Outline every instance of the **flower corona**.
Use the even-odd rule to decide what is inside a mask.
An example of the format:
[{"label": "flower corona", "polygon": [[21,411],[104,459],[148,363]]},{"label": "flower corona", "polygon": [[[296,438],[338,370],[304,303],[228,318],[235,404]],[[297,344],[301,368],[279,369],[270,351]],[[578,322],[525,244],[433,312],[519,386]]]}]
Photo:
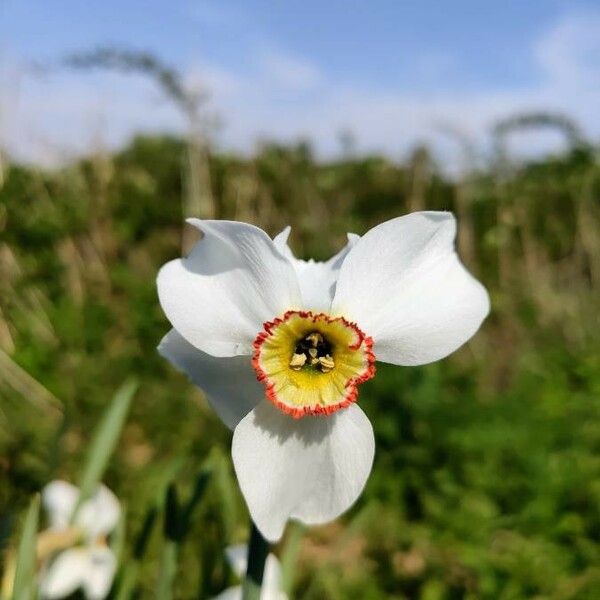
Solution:
[{"label": "flower corona", "polygon": [[295,418],[311,415],[328,415],[355,402],[358,396],[358,385],[373,377],[375,373],[375,356],[373,352],[373,340],[362,332],[357,325],[341,317],[332,317],[322,313],[314,314],[310,311],[288,311],[281,317],[265,323],[263,329],[255,339],[252,361],[258,380],[264,384],[267,398],[281,410]]}]

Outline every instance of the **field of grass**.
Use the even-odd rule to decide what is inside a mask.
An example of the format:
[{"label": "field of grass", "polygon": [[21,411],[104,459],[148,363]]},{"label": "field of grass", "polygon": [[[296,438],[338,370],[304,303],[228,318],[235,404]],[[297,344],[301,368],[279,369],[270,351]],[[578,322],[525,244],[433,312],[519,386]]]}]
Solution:
[{"label": "field of grass", "polygon": [[[94,429],[119,386],[134,376],[140,385],[104,480],[126,506],[121,564],[112,597],[153,598],[165,571],[165,556],[176,556],[173,598],[208,598],[236,581],[223,556],[225,546],[248,539],[248,515],[234,477],[229,451],[231,436],[196,389],[156,353],[156,346],[169,327],[156,299],[155,278],[159,267],[191,246],[193,234],[182,226],[189,214],[257,223],[272,236],[291,223],[293,246],[299,256],[325,258],[343,246],[346,231],[360,233],[388,218],[423,208],[455,211],[459,221],[458,249],[466,265],[490,290],[493,311],[474,340],[443,362],[416,368],[378,367],[378,377],[362,386],[360,403],[375,427],[377,449],[373,472],[358,503],[342,519],[328,526],[306,529],[294,524],[274,551],[283,560],[286,585],[291,597],[307,600],[330,599],[512,600],[529,598],[563,600],[600,598],[600,164],[596,148],[578,144],[562,155],[520,165],[498,160],[452,179],[443,175],[423,148],[402,165],[377,156],[344,158],[327,164],[314,160],[309,145],[285,146],[265,143],[252,158],[205,154],[175,138],[139,138],[117,155],[99,154],[65,168],[48,172],[7,163],[0,163],[0,546],[15,547],[31,497],[53,478],[78,481]],[[186,502],[199,480],[202,493],[179,536],[169,526],[175,500]]]}]

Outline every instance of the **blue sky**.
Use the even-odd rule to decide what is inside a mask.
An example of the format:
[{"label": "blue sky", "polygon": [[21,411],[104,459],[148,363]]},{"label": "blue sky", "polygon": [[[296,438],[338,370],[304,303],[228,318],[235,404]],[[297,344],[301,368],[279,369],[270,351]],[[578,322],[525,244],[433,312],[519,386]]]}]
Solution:
[{"label": "blue sky", "polygon": [[[86,150],[91,144],[120,145],[135,131],[181,130],[181,117],[147,80],[102,73],[83,75],[58,70],[42,76],[29,73],[30,60],[53,65],[64,53],[110,44],[150,50],[181,69],[190,87],[207,89],[211,95],[205,114],[222,124],[212,132],[217,145],[248,151],[258,138],[267,136],[287,140],[309,135],[323,155],[336,152],[336,133],[345,128],[354,130],[359,148],[399,155],[419,140],[443,146],[440,127],[453,127],[482,143],[494,120],[517,110],[542,108],[566,111],[576,117],[592,136],[600,133],[600,3],[559,0],[483,2],[461,0],[452,2],[347,1],[187,0],[107,0],[103,2],[2,0],[0,12],[0,142],[15,155],[36,160],[47,160]],[[525,140],[523,144],[535,147],[539,140]]]}]

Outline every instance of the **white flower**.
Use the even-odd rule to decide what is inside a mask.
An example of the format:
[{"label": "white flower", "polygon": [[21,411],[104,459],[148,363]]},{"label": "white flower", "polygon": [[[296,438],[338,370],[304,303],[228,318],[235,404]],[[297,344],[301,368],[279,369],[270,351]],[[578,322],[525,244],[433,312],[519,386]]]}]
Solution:
[{"label": "white flower", "polygon": [[[266,559],[260,596],[260,600],[288,600],[288,596],[281,590],[282,584],[281,566],[278,560],[273,554],[269,554]],[[229,547],[225,550],[228,561],[236,575],[241,579],[245,578],[247,567],[247,546],[243,544]],[[242,586],[235,586],[227,589],[212,600],[242,600]]]},{"label": "white flower", "polygon": [[39,535],[39,544],[47,548],[43,552],[53,555],[43,569],[40,584],[40,594],[42,598],[55,599],[67,597],[81,588],[88,600],[103,600],[108,594],[112,585],[116,569],[116,559],[113,553],[106,545],[106,539],[116,526],[120,517],[120,505],[113,493],[103,485],[99,486],[95,494],[81,505],[72,524],[71,518],[79,496],[79,489],[64,481],[56,480],[47,485],[42,492],[42,501],[48,515],[50,528]]},{"label": "white flower", "polygon": [[188,220],[205,234],[187,258],[171,261],[162,268],[157,279],[161,305],[174,328],[163,339],[158,350],[202,388],[221,419],[234,431],[232,453],[236,473],[254,522],[269,541],[278,541],[289,518],[316,525],[335,519],[357,499],[370,472],[374,454],[374,435],[368,418],[356,403],[359,384],[375,375],[375,359],[399,365],[419,365],[439,360],[457,349],[475,333],[490,309],[487,292],[465,269],[455,252],[456,221],[450,212],[421,212],[390,220],[370,230],[362,238],[350,235],[347,247],[326,263],[296,260],[287,246],[289,227],[272,241],[263,231],[251,225],[236,222]]}]

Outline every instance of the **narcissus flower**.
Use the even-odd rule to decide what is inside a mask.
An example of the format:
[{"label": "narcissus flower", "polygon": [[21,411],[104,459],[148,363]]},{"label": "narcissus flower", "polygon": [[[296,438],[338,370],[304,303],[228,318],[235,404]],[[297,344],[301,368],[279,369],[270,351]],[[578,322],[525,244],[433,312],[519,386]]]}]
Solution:
[{"label": "narcissus flower", "polygon": [[38,535],[38,553],[44,563],[40,584],[40,597],[52,600],[68,597],[80,588],[88,600],[102,600],[107,597],[112,585],[116,569],[116,559],[112,551],[107,545],[107,537],[116,526],[120,517],[120,504],[112,492],[103,485],[99,486],[95,494],[80,506],[74,520],[71,519],[79,497],[79,489],[64,481],[56,480],[47,485],[42,492],[42,501],[48,515],[50,528]]},{"label": "narcissus flower", "polygon": [[[279,562],[275,555],[269,554],[266,558],[260,594],[260,600],[288,600],[288,596],[282,590],[282,578],[281,567]],[[245,544],[227,547],[225,552],[227,559],[236,575],[241,579],[245,577],[247,566],[247,555],[248,549]],[[235,586],[227,589],[212,600],[242,600],[242,586]]]},{"label": "narcissus flower", "polygon": [[360,384],[375,376],[375,360],[401,365],[420,365],[444,358],[473,336],[490,309],[487,291],[464,268],[454,250],[456,223],[450,212],[421,212],[390,220],[361,236],[349,235],[347,246],[327,262],[297,260],[287,245],[289,227],[272,240],[263,231],[251,225],[236,222],[188,220],[204,234],[187,258],[171,261],[162,268],[157,279],[160,302],[174,329],[163,338],[158,350],[202,388],[222,420],[234,430],[232,452],[236,474],[253,519],[267,540],[279,540],[289,517],[310,524],[321,524],[336,518],[357,499],[370,472],[374,454],[374,437],[370,421],[356,403]]}]

